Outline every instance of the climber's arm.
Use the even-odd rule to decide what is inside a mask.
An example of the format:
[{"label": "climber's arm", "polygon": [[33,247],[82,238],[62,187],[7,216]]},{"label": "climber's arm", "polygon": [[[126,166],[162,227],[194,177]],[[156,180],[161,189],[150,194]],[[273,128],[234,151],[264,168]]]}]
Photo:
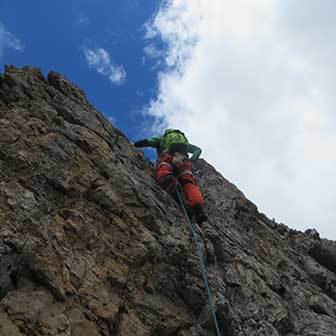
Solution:
[{"label": "climber's arm", "polygon": [[137,147],[151,147],[158,148],[160,146],[161,138],[159,137],[151,137],[153,138],[149,138],[138,141],[134,143],[134,146]]},{"label": "climber's arm", "polygon": [[192,155],[190,159],[192,161],[197,161],[200,156],[202,152],[202,151],[199,147],[195,145],[189,144],[188,149],[188,153],[191,153]]}]

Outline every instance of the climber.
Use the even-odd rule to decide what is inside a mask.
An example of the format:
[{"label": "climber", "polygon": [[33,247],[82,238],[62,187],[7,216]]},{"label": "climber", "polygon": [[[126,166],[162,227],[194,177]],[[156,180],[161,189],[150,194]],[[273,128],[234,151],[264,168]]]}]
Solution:
[{"label": "climber", "polygon": [[[158,156],[155,171],[155,177],[157,182],[160,186],[174,197],[179,186],[181,186],[188,203],[190,216],[194,215],[197,223],[200,224],[207,219],[203,209],[203,199],[192,172],[192,165],[191,161],[196,161],[199,157],[202,150],[198,147],[189,143],[185,135],[181,131],[172,129],[167,129],[162,137],[154,137],[138,141],[134,143],[134,147],[152,147],[156,148]],[[188,153],[193,154],[189,160]]]}]

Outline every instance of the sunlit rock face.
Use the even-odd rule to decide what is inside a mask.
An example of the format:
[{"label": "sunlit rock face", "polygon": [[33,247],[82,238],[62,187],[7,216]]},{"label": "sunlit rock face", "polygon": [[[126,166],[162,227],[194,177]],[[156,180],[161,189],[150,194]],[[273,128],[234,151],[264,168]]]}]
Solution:
[{"label": "sunlit rock face", "polygon": [[[0,84],[0,335],[9,336],[30,335],[91,336],[172,335],[185,336],[216,335],[193,242],[190,237],[182,211],[173,199],[156,185],[151,164],[140,151],[134,149],[128,139],[88,102],[83,91],[59,74],[52,71],[46,79],[39,69],[6,67]],[[205,198],[208,221],[201,227],[195,226],[205,260],[214,303],[222,334],[226,336],[336,336],[336,243],[320,239],[316,230],[298,232],[269,219],[233,185],[204,160],[199,160],[194,167],[194,172]]]}]

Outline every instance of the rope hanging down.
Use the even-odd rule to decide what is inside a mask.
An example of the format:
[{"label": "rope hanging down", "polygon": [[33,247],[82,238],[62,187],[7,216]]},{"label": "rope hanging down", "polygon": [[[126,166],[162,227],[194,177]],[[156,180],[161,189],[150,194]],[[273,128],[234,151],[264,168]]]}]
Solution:
[{"label": "rope hanging down", "polygon": [[200,261],[200,266],[205,286],[207,291],[208,299],[211,311],[212,317],[213,318],[216,330],[216,334],[217,336],[221,336],[219,326],[214,305],[212,300],[211,291],[209,286],[207,274],[204,261],[198,240],[196,235],[194,229],[187,212],[180,194],[179,190],[176,191],[176,192],[182,209],[184,213],[186,221],[188,225],[192,235],[195,245],[197,255]]}]

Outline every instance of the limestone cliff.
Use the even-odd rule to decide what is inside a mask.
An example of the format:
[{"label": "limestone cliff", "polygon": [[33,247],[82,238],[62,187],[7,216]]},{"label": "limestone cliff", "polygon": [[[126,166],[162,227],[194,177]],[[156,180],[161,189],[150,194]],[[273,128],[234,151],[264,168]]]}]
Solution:
[{"label": "limestone cliff", "polygon": [[[0,335],[13,336],[25,335],[94,336],[171,335],[186,336],[215,335],[197,258],[181,211],[173,199],[155,184],[152,165],[140,152],[135,150],[125,136],[88,102],[83,91],[55,72],[51,72],[46,80],[38,69],[7,67],[0,81]],[[336,243],[320,239],[316,231],[298,232],[268,219],[237,188],[201,159],[194,168],[205,199],[209,221],[198,232],[204,254],[212,292],[222,332],[226,336],[336,336]]]}]

